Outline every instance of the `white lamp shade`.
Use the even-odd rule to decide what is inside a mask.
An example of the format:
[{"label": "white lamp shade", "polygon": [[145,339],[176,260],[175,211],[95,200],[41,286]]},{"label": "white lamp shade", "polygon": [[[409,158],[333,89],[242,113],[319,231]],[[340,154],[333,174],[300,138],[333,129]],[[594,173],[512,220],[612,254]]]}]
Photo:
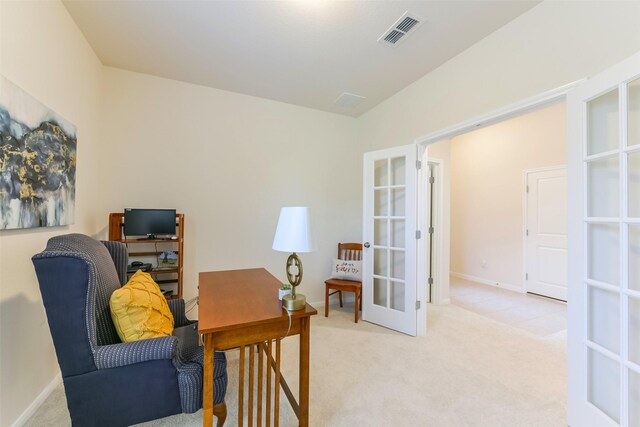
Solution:
[{"label": "white lamp shade", "polygon": [[316,250],[315,241],[311,232],[311,227],[308,207],[283,207],[281,210],[272,248],[275,250],[285,252],[296,252],[301,253],[312,252]]}]

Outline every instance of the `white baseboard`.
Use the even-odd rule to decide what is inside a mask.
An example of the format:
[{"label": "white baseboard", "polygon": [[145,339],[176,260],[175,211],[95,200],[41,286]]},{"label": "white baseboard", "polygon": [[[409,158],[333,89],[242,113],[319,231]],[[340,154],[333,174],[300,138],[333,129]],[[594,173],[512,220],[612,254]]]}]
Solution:
[{"label": "white baseboard", "polygon": [[60,372],[54,378],[15,421],[12,425],[12,427],[20,427],[24,425],[35,413],[49,396],[57,386],[61,383],[62,380]]},{"label": "white baseboard", "polygon": [[520,286],[488,279],[456,272],[450,272],[450,276],[479,283],[482,284],[505,289],[520,293],[526,293],[526,290]]}]

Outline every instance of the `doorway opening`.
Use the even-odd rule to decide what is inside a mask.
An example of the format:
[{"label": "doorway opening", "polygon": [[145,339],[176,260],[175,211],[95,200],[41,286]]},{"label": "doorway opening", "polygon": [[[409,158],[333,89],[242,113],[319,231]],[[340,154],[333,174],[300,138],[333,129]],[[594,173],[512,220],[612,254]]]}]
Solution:
[{"label": "doorway opening", "polygon": [[430,302],[437,304],[452,303],[477,313],[540,335],[547,335],[566,330],[566,304],[534,294],[566,300],[566,160],[565,102],[555,102],[480,129],[465,132],[429,145],[427,149],[428,162],[439,162],[429,166],[429,171],[440,169],[440,181],[431,182],[431,173],[425,173],[426,185],[431,186],[433,230],[429,227],[428,242],[431,265],[425,278]]}]

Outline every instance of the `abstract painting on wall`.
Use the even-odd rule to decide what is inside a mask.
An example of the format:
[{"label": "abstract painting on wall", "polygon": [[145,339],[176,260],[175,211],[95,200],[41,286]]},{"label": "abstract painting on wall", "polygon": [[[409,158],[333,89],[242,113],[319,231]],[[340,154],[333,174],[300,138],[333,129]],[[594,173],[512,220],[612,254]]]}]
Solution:
[{"label": "abstract painting on wall", "polygon": [[77,143],[75,126],[48,108],[2,76],[0,76],[0,229],[12,229],[68,225],[74,223],[76,165],[76,149]]}]

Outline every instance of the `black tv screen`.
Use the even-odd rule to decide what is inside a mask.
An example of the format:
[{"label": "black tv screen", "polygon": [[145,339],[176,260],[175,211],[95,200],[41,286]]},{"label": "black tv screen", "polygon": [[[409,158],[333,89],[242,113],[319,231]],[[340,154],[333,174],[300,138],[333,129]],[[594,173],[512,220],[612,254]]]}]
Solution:
[{"label": "black tv screen", "polygon": [[134,209],[128,208],[124,210],[124,232],[125,236],[145,236],[168,235],[175,235],[176,231],[176,209]]}]

